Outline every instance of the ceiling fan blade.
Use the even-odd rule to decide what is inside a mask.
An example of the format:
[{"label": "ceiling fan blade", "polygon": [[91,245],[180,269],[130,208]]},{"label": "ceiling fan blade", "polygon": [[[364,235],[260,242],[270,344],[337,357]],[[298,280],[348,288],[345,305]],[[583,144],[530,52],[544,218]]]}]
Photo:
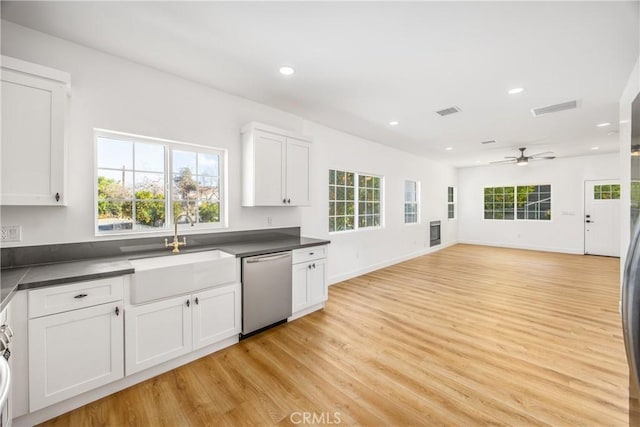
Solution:
[{"label": "ceiling fan blade", "polygon": [[544,152],[538,153],[528,156],[529,158],[536,157],[542,157],[548,155],[553,155],[554,153],[550,151],[546,151],[548,152]]},{"label": "ceiling fan blade", "polygon": [[517,157],[515,156],[506,156],[503,158],[508,159],[517,159]]},{"label": "ceiling fan blade", "polygon": [[555,159],[555,156],[551,156],[533,157],[531,156],[527,159],[532,160],[536,160],[551,159]]},{"label": "ceiling fan blade", "polygon": [[497,161],[490,162],[490,164],[507,163],[514,163],[516,160],[516,158],[513,158],[513,159]]}]

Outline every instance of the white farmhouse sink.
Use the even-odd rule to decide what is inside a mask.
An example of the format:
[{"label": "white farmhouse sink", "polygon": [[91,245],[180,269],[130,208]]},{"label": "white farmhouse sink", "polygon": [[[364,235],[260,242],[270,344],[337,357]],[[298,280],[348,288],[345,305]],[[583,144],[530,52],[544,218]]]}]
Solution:
[{"label": "white farmhouse sink", "polygon": [[133,304],[189,293],[198,290],[236,281],[236,257],[220,250],[212,250],[200,252],[129,260],[135,269],[131,282],[131,299]]}]

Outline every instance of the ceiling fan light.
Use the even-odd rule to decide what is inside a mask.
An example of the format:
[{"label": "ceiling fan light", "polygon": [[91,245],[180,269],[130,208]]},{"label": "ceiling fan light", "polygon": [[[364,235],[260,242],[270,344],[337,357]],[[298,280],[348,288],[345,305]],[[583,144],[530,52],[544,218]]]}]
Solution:
[{"label": "ceiling fan light", "polygon": [[517,165],[519,166],[523,166],[528,164],[528,159],[522,158],[524,159],[517,159]]}]

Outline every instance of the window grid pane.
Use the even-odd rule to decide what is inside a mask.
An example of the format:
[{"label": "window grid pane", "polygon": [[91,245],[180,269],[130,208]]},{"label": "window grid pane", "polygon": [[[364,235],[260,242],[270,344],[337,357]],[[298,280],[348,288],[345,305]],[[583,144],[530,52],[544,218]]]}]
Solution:
[{"label": "window grid pane", "polygon": [[354,173],[335,170],[329,170],[329,232],[340,231],[353,230],[355,226],[355,182]]},{"label": "window grid pane", "polygon": [[613,184],[611,185],[594,185],[594,190],[593,194],[594,200],[616,200],[620,199],[620,184]]},{"label": "window grid pane", "polygon": [[484,219],[503,220],[514,220],[514,187],[488,187],[484,189]]},{"label": "window grid pane", "polygon": [[380,178],[378,177],[367,175],[359,175],[358,179],[359,187],[359,200],[364,202],[364,211],[360,210],[358,213],[358,224],[359,228],[372,227],[376,227],[380,225]]},{"label": "window grid pane", "polygon": [[[215,154],[196,151],[172,150],[173,217],[180,223],[188,223],[189,219],[196,223],[217,223],[221,222],[220,211],[220,203],[221,197],[219,185],[220,157]],[[190,219],[184,218],[186,215]]]},{"label": "window grid pane", "polygon": [[406,180],[405,183],[405,191],[404,214],[404,222],[408,224],[411,223],[418,223],[418,211],[417,188],[417,182]]},{"label": "window grid pane", "polygon": [[527,185],[527,186],[517,186],[517,218],[525,220],[551,220],[551,190],[550,185]]},{"label": "window grid pane", "polygon": [[448,187],[447,197],[448,203],[448,219],[454,219],[455,217],[455,202],[454,187]]}]

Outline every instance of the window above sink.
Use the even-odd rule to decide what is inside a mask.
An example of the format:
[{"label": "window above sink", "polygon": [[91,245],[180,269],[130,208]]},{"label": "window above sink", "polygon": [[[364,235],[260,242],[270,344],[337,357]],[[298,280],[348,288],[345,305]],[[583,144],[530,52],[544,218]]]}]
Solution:
[{"label": "window above sink", "polygon": [[226,150],[198,145],[103,130],[95,130],[95,234],[100,235],[143,233],[171,230],[176,219],[184,218],[187,226],[194,224],[197,229],[220,228],[226,226],[225,186]]}]

